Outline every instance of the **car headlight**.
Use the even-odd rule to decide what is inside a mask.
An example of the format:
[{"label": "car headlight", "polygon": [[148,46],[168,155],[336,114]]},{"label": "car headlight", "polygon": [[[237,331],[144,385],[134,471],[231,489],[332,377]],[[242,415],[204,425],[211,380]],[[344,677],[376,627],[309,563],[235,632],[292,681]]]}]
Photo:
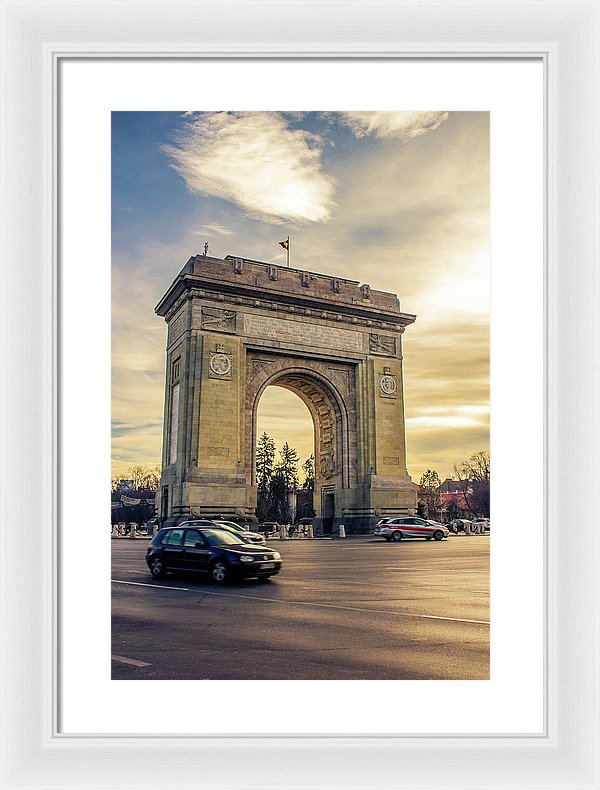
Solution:
[{"label": "car headlight", "polygon": [[274,552],[273,557],[274,560],[280,560],[281,558],[281,554],[278,552]]},{"label": "car headlight", "polygon": [[253,556],[249,555],[239,555],[241,556],[239,558],[241,562],[253,562],[254,560]]}]

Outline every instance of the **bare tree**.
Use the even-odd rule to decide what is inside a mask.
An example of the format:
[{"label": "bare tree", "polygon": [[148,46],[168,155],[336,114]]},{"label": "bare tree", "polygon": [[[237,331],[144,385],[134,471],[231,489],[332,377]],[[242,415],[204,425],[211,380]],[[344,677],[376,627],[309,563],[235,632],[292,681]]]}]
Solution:
[{"label": "bare tree", "polygon": [[161,473],[159,466],[136,465],[129,468],[127,473],[133,484],[133,488],[140,490],[147,490],[151,491],[156,489],[159,485]]},{"label": "bare tree", "polygon": [[[113,521],[120,520],[134,521],[141,523],[152,517],[155,511],[154,496],[160,482],[161,471],[159,466],[134,465],[127,470],[127,477],[119,478],[113,478],[111,482],[111,501],[115,504],[119,503],[120,507],[111,507],[111,516]],[[123,500],[123,496],[129,497],[129,502],[127,499]]]},{"label": "bare tree", "polygon": [[433,514],[434,519],[439,516],[441,510],[440,493],[441,480],[437,471],[428,469],[421,477],[419,485],[423,489],[423,493],[429,514]]},{"label": "bare tree", "polygon": [[479,517],[490,517],[490,477],[491,473],[490,456],[489,451],[478,451],[459,464],[454,464],[454,472],[458,479],[465,502],[472,516]]}]

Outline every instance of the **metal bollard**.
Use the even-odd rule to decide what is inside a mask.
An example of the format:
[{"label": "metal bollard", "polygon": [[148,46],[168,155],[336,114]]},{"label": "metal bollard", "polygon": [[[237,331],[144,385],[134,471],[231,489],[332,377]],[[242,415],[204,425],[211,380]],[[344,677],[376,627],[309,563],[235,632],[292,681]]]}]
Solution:
[{"label": "metal bollard", "polygon": [[314,537],[314,529],[313,525],[309,525],[307,533],[307,536],[309,539],[313,539]]},{"label": "metal bollard", "polygon": [[279,537],[281,540],[285,540],[287,537],[286,532],[286,528],[284,524],[280,525],[280,533]]},{"label": "metal bollard", "polygon": [[342,524],[340,524],[338,529],[339,537],[340,538],[345,538],[346,536],[345,530],[345,526]]}]

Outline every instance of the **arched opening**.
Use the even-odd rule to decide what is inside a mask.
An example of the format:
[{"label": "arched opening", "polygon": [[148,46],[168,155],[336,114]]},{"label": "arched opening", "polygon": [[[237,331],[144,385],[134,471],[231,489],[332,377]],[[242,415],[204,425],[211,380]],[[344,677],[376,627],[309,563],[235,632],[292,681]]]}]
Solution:
[{"label": "arched opening", "polygon": [[299,455],[301,464],[314,453],[314,422],[308,408],[301,398],[289,389],[277,385],[267,386],[260,399],[257,412],[257,433],[259,437],[264,431],[273,439],[278,450],[286,443],[295,448]]},{"label": "arched opening", "polygon": [[315,514],[313,499],[314,487],[314,468],[315,426],[313,417],[304,401],[292,390],[277,383],[267,387],[261,394],[256,412],[256,432],[255,461],[257,492],[257,517],[259,521],[280,521],[294,523],[303,518],[312,518]]},{"label": "arched opening", "polygon": [[[346,369],[329,367],[317,361],[302,359],[295,360],[288,357],[261,357],[252,358],[248,367],[249,379],[246,390],[246,457],[249,463],[246,469],[247,479],[257,499],[259,492],[255,449],[259,438],[257,415],[263,393],[273,386],[291,391],[303,401],[311,416],[314,428],[315,476],[313,502],[317,534],[328,533],[333,529],[335,520],[341,518],[345,501],[352,495],[347,493],[356,482],[356,458],[355,453],[356,431],[355,413],[348,411],[346,400],[352,382]],[[346,390],[345,396],[339,391]]]}]

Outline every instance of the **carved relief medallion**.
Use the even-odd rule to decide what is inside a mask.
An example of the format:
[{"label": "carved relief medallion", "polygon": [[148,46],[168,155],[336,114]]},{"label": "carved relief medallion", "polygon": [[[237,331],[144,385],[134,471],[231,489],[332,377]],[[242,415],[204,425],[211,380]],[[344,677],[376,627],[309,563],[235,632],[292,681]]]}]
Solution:
[{"label": "carved relief medallion", "polygon": [[396,376],[390,373],[388,368],[384,368],[384,372],[379,374],[379,393],[381,397],[396,398],[397,396],[397,383]]},{"label": "carved relief medallion", "polygon": [[218,351],[210,352],[209,365],[209,378],[231,379],[232,365],[232,355],[224,352],[219,349]]}]

